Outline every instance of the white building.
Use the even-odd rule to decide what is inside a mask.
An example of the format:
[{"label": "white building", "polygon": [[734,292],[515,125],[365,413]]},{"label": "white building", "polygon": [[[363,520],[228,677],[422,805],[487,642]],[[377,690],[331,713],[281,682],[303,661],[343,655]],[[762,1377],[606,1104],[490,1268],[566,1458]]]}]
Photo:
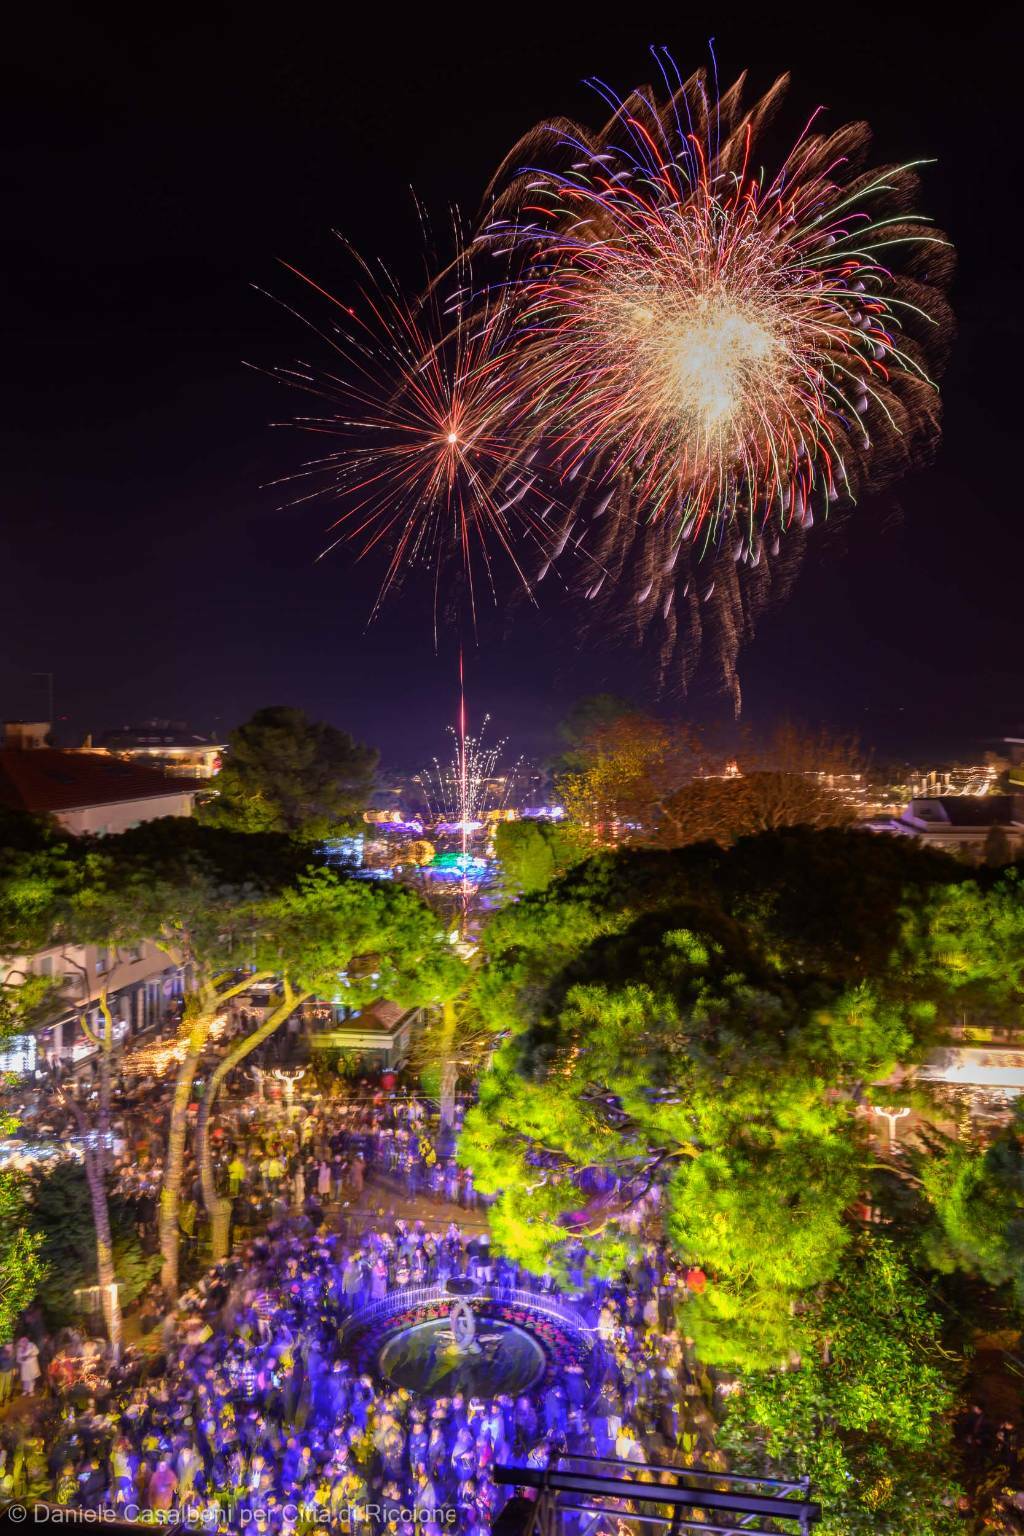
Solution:
[{"label": "white building", "polygon": [[215,777],[222,765],[226,744],[215,742],[192,732],[184,724],[152,719],[137,726],[126,726],[104,734],[96,744],[88,736],[81,750],[112,756],[159,768],[165,773],[175,778],[207,781]]},{"label": "white building", "polygon": [[[0,978],[13,981],[26,975],[62,977],[70,1006],[57,1022],[31,1036],[17,1036],[0,1050],[0,1071],[31,1071],[39,1057],[77,1066],[95,1051],[79,1024],[79,1007],[94,1021],[98,1018],[98,1000],[105,990],[118,1038],[124,1040],[156,1024],[184,989],[183,968],[153,944],[146,942],[115,955],[94,946],[53,947],[32,956],[5,957],[0,963]],[[191,816],[199,785],[173,781],[157,770],[105,756],[53,750],[28,739],[20,746],[0,749],[0,808],[53,817],[73,836],[113,834],[164,816]]]},{"label": "white building", "polygon": [[864,824],[868,830],[913,837],[924,846],[943,849],[957,856],[982,863],[990,836],[997,831],[1004,836],[1011,857],[1018,857],[1024,847],[1024,821],[1018,808],[1018,796],[985,794],[981,795],[956,795],[914,798],[899,816],[876,818]]},{"label": "white building", "polygon": [[190,782],[176,781],[151,768],[105,755],[42,748],[34,750],[6,747],[0,751],[0,806],[35,814],[52,815],[71,835],[104,835],[121,832],[144,822],[167,816],[191,816],[198,788]]}]

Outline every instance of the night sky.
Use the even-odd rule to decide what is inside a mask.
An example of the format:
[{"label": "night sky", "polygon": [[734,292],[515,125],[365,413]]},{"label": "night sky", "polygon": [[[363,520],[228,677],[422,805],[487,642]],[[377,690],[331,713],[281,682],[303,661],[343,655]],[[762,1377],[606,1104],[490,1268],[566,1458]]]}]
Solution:
[{"label": "night sky", "polygon": [[[30,674],[53,670],[64,734],[160,715],[221,732],[265,702],[297,703],[379,744],[392,762],[413,766],[439,749],[455,702],[456,635],[446,631],[434,655],[429,592],[411,590],[365,628],[380,575],[341,551],[318,565],[329,507],[277,510],[281,494],[261,487],[300,464],[309,440],[268,424],[304,407],[243,363],[269,366],[312,354],[299,325],[252,286],[297,298],[276,258],[288,259],[340,291],[349,279],[332,228],[415,284],[420,271],[411,186],[441,224],[453,199],[472,217],[494,166],[534,120],[560,112],[600,122],[600,105],[579,82],[594,73],[624,89],[651,77],[648,44],[667,43],[685,73],[703,64],[713,35],[723,80],[749,66],[755,88],[790,68],[792,123],[821,101],[832,125],[867,116],[880,162],[934,155],[921,202],[958,246],[958,337],[945,383],[946,439],[937,460],[817,539],[789,603],[770,612],[740,666],[747,712],[754,724],[777,713],[855,730],[884,751],[973,753],[983,738],[1024,726],[1020,458],[1020,81],[1012,78],[1023,40],[1012,10],[959,7],[953,20],[902,21],[896,7],[767,7],[746,20],[734,5],[645,8],[636,25],[598,20],[607,7],[426,8],[425,19],[406,23],[399,8],[364,7],[387,20],[353,23],[345,6],[210,7],[192,24],[177,9],[37,8],[38,22],[7,23],[1,114],[3,403],[0,422],[4,543],[0,715],[42,716],[46,686]],[[608,687],[651,701],[654,671],[629,650],[594,650],[575,634],[572,610],[558,605],[501,614],[466,653],[470,702],[521,750],[540,751],[572,699]],[[662,704],[707,715],[721,708],[706,677],[691,698]]]}]

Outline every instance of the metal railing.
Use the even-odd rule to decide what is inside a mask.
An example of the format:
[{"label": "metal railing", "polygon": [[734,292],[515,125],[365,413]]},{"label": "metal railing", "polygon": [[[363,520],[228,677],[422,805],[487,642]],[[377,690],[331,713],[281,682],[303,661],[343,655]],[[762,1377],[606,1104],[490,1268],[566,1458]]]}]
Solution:
[{"label": "metal railing", "polygon": [[582,1535],[619,1528],[628,1509],[630,1526],[646,1526],[699,1536],[748,1536],[752,1533],[797,1529],[805,1536],[822,1517],[821,1506],[809,1497],[809,1479],[784,1480],[733,1474],[698,1466],[684,1467],[582,1455],[562,1458],[557,1466],[543,1468],[494,1465],[494,1482],[507,1487],[537,1490],[537,1501],[520,1507],[521,1522],[516,1520],[510,1504],[499,1523],[505,1536],[563,1536],[563,1513],[573,1516],[572,1529]]},{"label": "metal railing", "polygon": [[[548,1294],[493,1283],[481,1282],[476,1292],[466,1298],[471,1301],[477,1298],[499,1305],[521,1306],[542,1316],[551,1317],[565,1324],[575,1332],[593,1339],[596,1330],[575,1307]],[[384,1296],[349,1315],[342,1328],[342,1341],[357,1330],[361,1330],[389,1315],[436,1301],[454,1302],[459,1298],[448,1290],[445,1282],[423,1286],[413,1286],[391,1290]]]}]

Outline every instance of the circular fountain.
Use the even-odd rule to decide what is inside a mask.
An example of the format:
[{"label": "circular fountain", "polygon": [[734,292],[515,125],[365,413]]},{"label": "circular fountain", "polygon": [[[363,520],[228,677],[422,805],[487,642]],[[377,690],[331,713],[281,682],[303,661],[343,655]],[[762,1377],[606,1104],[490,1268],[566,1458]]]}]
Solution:
[{"label": "circular fountain", "polygon": [[560,1375],[572,1363],[586,1368],[593,1350],[592,1336],[582,1318],[570,1305],[543,1295],[492,1285],[478,1286],[462,1279],[443,1285],[393,1292],[351,1318],[343,1334],[343,1346],[360,1370],[417,1395],[484,1397],[525,1394]]},{"label": "circular fountain", "polygon": [[529,1391],[543,1379],[546,1361],[540,1345],[523,1329],[508,1323],[485,1323],[478,1334],[479,1342],[461,1344],[450,1316],[426,1321],[402,1330],[386,1341],[377,1356],[378,1373],[394,1385],[418,1394],[441,1396],[492,1396],[503,1393],[516,1396]]}]

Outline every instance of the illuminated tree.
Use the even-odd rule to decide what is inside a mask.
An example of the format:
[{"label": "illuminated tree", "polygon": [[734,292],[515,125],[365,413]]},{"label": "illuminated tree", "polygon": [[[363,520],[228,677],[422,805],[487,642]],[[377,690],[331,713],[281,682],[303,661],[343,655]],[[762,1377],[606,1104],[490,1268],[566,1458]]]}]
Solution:
[{"label": "illuminated tree", "polygon": [[[33,1301],[46,1267],[40,1257],[41,1235],[30,1230],[27,1221],[27,1182],[21,1175],[4,1172],[0,1174],[0,1345],[11,1339],[19,1314]],[[8,1136],[17,1124],[9,1116],[0,1119],[0,1136]]]},{"label": "illuminated tree", "polygon": [[[584,1236],[597,1264],[606,1272],[618,1269],[631,1243],[631,1217],[652,1186],[659,1186],[666,1229],[678,1251],[714,1274],[714,1282],[688,1310],[687,1327],[709,1363],[766,1366],[786,1357],[793,1299],[833,1275],[849,1236],[845,1216],[862,1185],[865,1160],[855,1106],[858,1086],[886,1077],[898,1060],[914,1055],[931,1015],[883,996],[865,980],[853,986],[784,970],[729,919],[706,905],[680,901],[582,939],[568,961],[558,954],[549,972],[497,952],[512,968],[480,989],[494,1028],[510,1029],[481,1084],[479,1108],[470,1112],[460,1150],[481,1188],[499,1195],[490,1219],[497,1242],[533,1265],[560,1261],[568,1235]],[[578,939],[583,927],[568,913],[567,927]]]},{"label": "illuminated tree", "polygon": [[373,792],[378,754],[334,726],[309,719],[301,709],[273,706],[258,710],[248,722],[230,732],[226,762],[215,782],[216,796],[200,809],[199,816],[210,824],[236,830],[281,832],[312,843],[345,832],[361,817]]},{"label": "illuminated tree", "polygon": [[681,783],[693,774],[698,760],[695,737],[686,729],[668,726],[637,712],[617,715],[593,725],[569,756],[570,767],[556,780],[557,793],[569,823],[587,848],[608,848],[628,844],[657,844],[662,838],[666,808]]},{"label": "illuminated tree", "polygon": [[[63,900],[78,882],[74,854],[69,842],[56,827],[40,819],[0,810],[0,1042],[20,1031],[36,1027],[51,1017],[61,984],[53,979],[31,974],[25,959],[49,944],[57,928]],[[27,1182],[21,1174],[0,1172],[0,1343],[10,1340],[20,1312],[32,1301],[46,1269],[40,1257],[41,1235],[30,1230],[27,1220]],[[0,1115],[0,1137],[9,1136],[18,1126],[14,1117]]]},{"label": "illuminated tree", "polygon": [[254,970],[261,904],[302,872],[309,855],[286,835],[248,834],[206,826],[190,819],[167,818],[144,824],[104,844],[122,901],[134,904],[139,929],[186,970],[190,985],[179,1035],[180,1054],[171,1104],[159,1215],[159,1237],[162,1260],[161,1283],[169,1297],[177,1293],[180,1237],[179,1215],[189,1110],[196,1074],[217,1019],[231,999],[247,991],[265,973]]},{"label": "illuminated tree", "polygon": [[1017,1307],[1024,1308],[1024,1112],[1019,1105],[1014,1120],[986,1146],[948,1140],[933,1132],[930,1138],[930,1157],[919,1159],[918,1170],[935,1215],[925,1238],[925,1248],[931,1262],[940,1270],[966,1269],[994,1286],[1010,1286]]},{"label": "illuminated tree", "polygon": [[310,996],[343,994],[346,1003],[358,1007],[381,996],[408,1006],[434,1003],[460,986],[463,967],[448,943],[445,931],[429,908],[408,889],[365,883],[327,869],[308,873],[260,905],[253,945],[256,967],[282,978],[282,999],[265,1020],[231,1046],[211,1073],[200,1105],[196,1133],[196,1147],[205,1205],[213,1227],[213,1258],[226,1255],[230,1206],[216,1191],[207,1130],[219,1090],[226,1077],[285,1022]]},{"label": "illuminated tree", "polygon": [[75,845],[59,828],[42,818],[0,809],[0,1034],[43,1023],[51,1016],[61,981],[35,975],[26,967],[26,958],[49,946],[58,932],[64,903],[81,885],[81,862]]},{"label": "illuminated tree", "polygon": [[791,724],[782,724],[763,739],[748,734],[734,748],[705,756],[702,774],[680,787],[665,806],[665,845],[678,846],[709,840],[728,846],[744,836],[796,826],[841,827],[852,823],[855,812],[845,792],[856,785],[861,764],[855,744],[824,732],[813,733]]},{"label": "illuminated tree", "polygon": [[858,1110],[897,1065],[918,1062],[966,998],[1007,991],[1005,941],[1012,930],[1013,903],[986,892],[948,860],[897,842],[856,833],[789,829],[740,842],[728,853],[707,845],[671,853],[639,851],[592,858],[549,888],[498,913],[488,926],[478,995],[481,1011],[500,1040],[460,1149],[481,1187],[499,1194],[491,1219],[497,1238],[532,1265],[558,1260],[570,1233],[584,1234],[598,1264],[614,1271],[631,1241],[630,1218],[650,1188],[658,1186],[666,1229],[682,1255],[707,1267],[714,1281],[688,1308],[687,1325],[707,1361],[760,1368],[786,1357],[794,1300],[831,1278],[850,1235],[849,1210],[875,1180]]},{"label": "illuminated tree", "polygon": [[558,789],[569,819],[590,848],[622,846],[676,848],[708,840],[728,847],[743,836],[794,826],[839,827],[852,823],[861,763],[854,743],[784,723],[762,738],[748,734],[724,747],[716,747],[686,724],[660,722],[638,712],[621,712],[599,717],[566,755]]},{"label": "illuminated tree", "polygon": [[772,1476],[808,1476],[825,1515],[819,1529],[828,1536],[900,1536],[911,1529],[919,1536],[949,1536],[962,1528],[957,1513],[958,1487],[951,1427],[963,1364],[942,1346],[940,1318],[929,1303],[924,1287],[888,1240],[863,1238],[852,1247],[835,1277],[805,1300],[792,1327],[800,1358],[788,1371],[747,1372],[731,1398],[719,1440],[734,1470]]},{"label": "illuminated tree", "polygon": [[494,1047],[494,1036],[482,1019],[476,1004],[472,972],[466,967],[459,981],[430,1013],[426,1024],[413,1043],[411,1063],[428,1093],[436,1088],[442,1128],[449,1129],[454,1124],[457,1088],[460,1076],[475,1082]]},{"label": "illuminated tree", "polygon": [[[56,916],[53,937],[61,940],[61,966],[65,976],[79,978],[59,999],[62,1009],[73,1008],[81,1032],[96,1052],[97,1078],[95,1107],[81,1101],[74,1092],[57,1089],[62,1104],[74,1116],[81,1141],[86,1185],[90,1201],[95,1247],[95,1273],[113,1358],[118,1359],[121,1351],[123,1278],[117,1271],[108,1192],[110,1163],[113,1070],[117,1041],[110,999],[122,982],[123,970],[135,962],[146,939],[147,909],[139,904],[136,881],[123,882],[118,866],[118,840],[112,838],[98,847],[79,844],[74,889],[65,888]],[[84,946],[94,946],[104,962],[92,974],[80,956]]]},{"label": "illuminated tree", "polygon": [[505,891],[512,896],[527,894],[544,889],[573,863],[585,856],[586,850],[582,848],[572,829],[561,824],[529,819],[500,823],[495,834],[495,855],[501,867]]},{"label": "illuminated tree", "polygon": [[[67,1324],[83,1311],[75,1292],[104,1283],[97,1266],[97,1241],[93,1202],[86,1169],[66,1161],[57,1163],[45,1176],[33,1181],[27,1212],[30,1231],[41,1236],[40,1258],[46,1271],[35,1291],[53,1327]],[[112,1251],[112,1268],[117,1278],[119,1307],[133,1303],[150,1282],[159,1261],[142,1250],[131,1210],[116,1198],[110,1202],[108,1217]]]}]

